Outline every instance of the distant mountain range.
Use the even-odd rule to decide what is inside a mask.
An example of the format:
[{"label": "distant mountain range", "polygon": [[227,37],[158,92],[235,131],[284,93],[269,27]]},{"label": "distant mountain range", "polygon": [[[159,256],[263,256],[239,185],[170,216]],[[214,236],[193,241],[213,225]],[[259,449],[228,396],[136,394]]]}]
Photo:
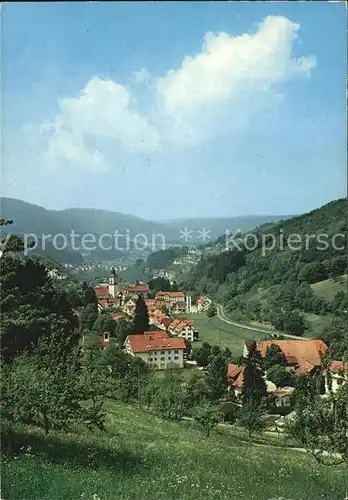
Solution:
[{"label": "distant mountain range", "polygon": [[[166,243],[196,244],[204,243],[200,231],[208,230],[206,242],[213,241],[228,229],[232,232],[238,229],[247,230],[268,222],[273,222],[289,218],[289,215],[254,215],[237,217],[200,218],[178,219],[160,222],[147,220],[133,215],[99,209],[81,208],[73,208],[62,210],[49,210],[37,205],[25,202],[17,199],[2,197],[0,201],[1,206],[0,211],[1,217],[13,219],[14,224],[6,227],[3,233],[7,231],[19,234],[34,234],[38,236],[44,234],[56,235],[61,234],[68,235],[73,230],[80,235],[91,233],[97,236],[108,233],[113,234],[117,230],[124,235],[128,234],[129,239],[133,240],[136,235],[144,234],[150,243],[153,235],[160,234],[164,236]],[[191,232],[186,240],[183,239],[181,231],[186,229]],[[120,236],[119,243],[121,248],[123,240]],[[123,252],[118,252],[119,256]]]}]

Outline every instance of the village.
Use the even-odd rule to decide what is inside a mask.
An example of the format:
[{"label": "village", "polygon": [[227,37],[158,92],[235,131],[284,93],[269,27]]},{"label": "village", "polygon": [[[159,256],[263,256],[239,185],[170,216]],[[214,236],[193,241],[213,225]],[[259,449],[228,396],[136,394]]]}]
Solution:
[{"label": "village", "polygon": [[[200,340],[204,341],[195,327],[194,320],[185,318],[185,314],[195,314],[199,315],[208,311],[211,301],[208,297],[199,296],[193,305],[190,296],[181,291],[158,291],[153,298],[149,298],[149,285],[139,282],[132,284],[119,283],[115,270],[112,268],[108,283],[95,286],[94,291],[97,297],[99,314],[107,310],[115,321],[126,318],[133,318],[138,297],[144,298],[149,316],[150,330],[140,334],[129,334],[124,342],[123,349],[130,355],[139,357],[154,370],[180,369],[191,368],[193,364],[199,369],[196,362],[187,356],[187,346]],[[262,340],[256,339],[244,341],[242,352],[238,353],[241,360],[246,360],[250,346],[254,343],[264,360],[270,348],[276,346],[285,360],[285,369],[293,379],[302,374],[316,375],[322,368],[322,357],[326,355],[328,347],[321,339],[282,339]],[[278,385],[267,379],[267,370],[264,377],[268,394],[273,396],[276,408],[281,413],[290,412],[294,406],[294,385]],[[322,393],[323,398],[331,391],[336,392],[348,375],[348,365],[334,359],[324,370],[325,383]],[[229,390],[234,393],[238,401],[240,401],[244,377],[243,361],[238,364],[230,362],[227,370]],[[112,345],[112,340],[107,332],[101,332],[99,346],[104,349]]]}]

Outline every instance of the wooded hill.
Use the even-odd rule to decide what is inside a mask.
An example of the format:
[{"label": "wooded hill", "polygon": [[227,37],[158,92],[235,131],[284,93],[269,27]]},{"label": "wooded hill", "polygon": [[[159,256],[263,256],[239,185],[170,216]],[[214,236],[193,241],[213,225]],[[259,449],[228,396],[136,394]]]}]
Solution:
[{"label": "wooded hill", "polygon": [[[230,315],[240,321],[267,323],[279,330],[301,335],[305,332],[309,333],[312,329],[308,320],[311,316],[320,317],[326,325],[331,324],[333,319],[336,330],[338,322],[342,326],[348,308],[344,274],[347,268],[346,250],[348,229],[346,200],[340,198],[306,214],[274,224],[268,224],[257,228],[251,233],[257,236],[258,243],[256,248],[252,249],[254,239],[241,234],[241,241],[237,242],[239,248],[232,244],[228,250],[225,249],[225,236],[220,237],[214,246],[220,251],[214,255],[204,255],[198,265],[189,273],[181,277],[181,285],[184,289],[206,294],[217,302],[223,304]],[[330,299],[316,293],[311,285],[324,280],[334,281],[343,287]],[[333,236],[341,234],[332,245]],[[311,331],[316,338],[319,332]],[[288,237],[292,238],[289,246]],[[261,247],[264,241],[266,248]]]}]

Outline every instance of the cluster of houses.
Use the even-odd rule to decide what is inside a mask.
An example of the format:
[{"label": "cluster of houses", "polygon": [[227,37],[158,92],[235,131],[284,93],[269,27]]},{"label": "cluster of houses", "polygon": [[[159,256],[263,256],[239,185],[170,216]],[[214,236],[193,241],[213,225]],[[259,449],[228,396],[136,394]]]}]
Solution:
[{"label": "cluster of houses", "polygon": [[[256,346],[262,357],[265,357],[267,349],[272,345],[276,345],[281,349],[286,361],[285,369],[295,375],[308,374],[316,374],[321,368],[322,364],[321,357],[327,353],[327,345],[321,340],[300,340],[291,339],[287,340],[263,340],[256,341]],[[275,396],[275,403],[278,408],[285,407],[292,407],[294,387],[284,387],[278,388],[275,384],[268,380],[266,373],[265,380],[268,393]],[[348,376],[348,365],[340,361],[333,361],[328,368],[331,375],[332,390],[335,392]],[[230,389],[234,390],[236,395],[240,395],[242,389],[245,369],[243,365],[228,364],[228,376]],[[248,341],[244,344],[243,351],[243,358],[247,357],[249,348],[252,341]],[[328,392],[328,386],[327,377],[325,377],[326,383],[325,391]]]},{"label": "cluster of houses", "polygon": [[[198,332],[195,328],[193,320],[182,317],[171,317],[171,314],[192,312],[191,298],[180,291],[158,291],[153,299],[148,298],[149,287],[144,283],[137,283],[130,285],[118,283],[116,274],[113,269],[109,279],[108,285],[101,285],[94,288],[98,301],[99,310],[118,308],[120,312],[112,312],[112,318],[117,320],[127,316],[133,316],[138,296],[142,295],[148,308],[150,324],[154,326],[157,330],[128,336],[125,342],[125,349],[132,355],[139,357],[156,369],[166,369],[171,367],[184,368],[184,352],[186,348],[185,339],[192,342],[198,340]],[[265,357],[268,347],[275,344],[281,349],[286,361],[285,369],[295,375],[316,373],[321,369],[322,357],[327,351],[327,345],[321,340],[256,340],[256,346],[262,357]],[[268,393],[275,396],[275,405],[280,408],[288,408],[292,406],[294,387],[278,387],[267,379],[266,372],[265,381]],[[230,363],[228,367],[228,377],[230,390],[234,390],[237,396],[241,393],[244,375],[244,366]],[[329,367],[332,390],[336,391],[348,375],[348,366],[340,361],[333,361]],[[197,311],[204,311],[208,309],[210,302],[206,297],[199,297],[195,305]],[[111,343],[107,334],[102,334],[101,346],[106,347]],[[243,348],[243,358],[247,357],[251,341],[246,341]],[[328,390],[326,376],[326,391]]]}]

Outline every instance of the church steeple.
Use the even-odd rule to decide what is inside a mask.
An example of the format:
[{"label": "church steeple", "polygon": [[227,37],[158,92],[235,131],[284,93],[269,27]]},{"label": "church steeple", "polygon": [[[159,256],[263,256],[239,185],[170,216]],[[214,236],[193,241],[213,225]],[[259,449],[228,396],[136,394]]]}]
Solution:
[{"label": "church steeple", "polygon": [[119,290],[118,284],[117,277],[114,267],[112,267],[111,270],[108,283],[109,293],[114,299],[117,297]]}]

